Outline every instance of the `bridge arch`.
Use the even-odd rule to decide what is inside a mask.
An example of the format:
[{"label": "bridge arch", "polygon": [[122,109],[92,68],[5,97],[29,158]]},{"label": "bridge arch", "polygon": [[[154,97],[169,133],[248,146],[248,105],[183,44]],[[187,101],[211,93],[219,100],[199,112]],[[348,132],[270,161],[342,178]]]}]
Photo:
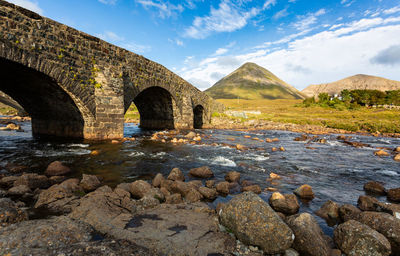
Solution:
[{"label": "bridge arch", "polygon": [[[0,51],[0,76],[2,80],[0,84],[0,90],[8,95],[22,106],[32,119],[32,132],[35,137],[53,136],[60,137],[72,137],[83,138],[85,132],[86,122],[93,119],[93,115],[79,99],[63,86],[58,80],[69,81],[64,75],[60,74],[57,66],[51,65],[46,61],[38,59],[24,52],[11,48],[7,49],[9,54],[4,54],[6,49],[3,44]],[[68,82],[69,90],[74,90],[73,86]]]},{"label": "bridge arch", "polygon": [[147,129],[175,129],[174,119],[175,121],[176,104],[175,100],[171,94],[167,89],[157,86],[152,86],[146,88],[140,92],[133,98],[133,102],[136,106],[139,112],[140,116],[140,127]]},{"label": "bridge arch", "polygon": [[204,120],[205,111],[203,106],[202,105],[198,105],[194,107],[193,112],[193,125],[194,129],[199,129],[203,128]]}]

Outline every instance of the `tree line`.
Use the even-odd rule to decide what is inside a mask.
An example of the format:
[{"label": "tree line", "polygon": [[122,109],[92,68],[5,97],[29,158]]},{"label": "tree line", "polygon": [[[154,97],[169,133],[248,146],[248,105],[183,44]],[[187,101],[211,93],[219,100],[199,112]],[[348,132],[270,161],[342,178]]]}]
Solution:
[{"label": "tree line", "polygon": [[333,97],[326,93],[320,93],[317,100],[313,97],[305,99],[302,105],[306,107],[309,107],[313,105],[318,105],[324,107],[332,107],[338,109],[354,109],[358,108],[362,106],[381,105],[393,105],[400,106],[400,90],[386,91],[385,92],[377,90],[343,90],[338,97]]}]

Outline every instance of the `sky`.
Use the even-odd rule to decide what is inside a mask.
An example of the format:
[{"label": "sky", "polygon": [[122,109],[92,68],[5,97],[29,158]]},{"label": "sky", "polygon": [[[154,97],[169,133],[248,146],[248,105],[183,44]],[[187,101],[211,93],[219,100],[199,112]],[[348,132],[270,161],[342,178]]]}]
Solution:
[{"label": "sky", "polygon": [[365,74],[378,76],[400,81],[400,0],[321,0],[317,1],[303,0],[184,0],[83,0],[7,0],[57,21],[144,56],[163,65],[200,89],[205,90],[246,62],[253,62],[269,70],[286,82],[301,90],[309,85],[336,81],[357,74]]}]

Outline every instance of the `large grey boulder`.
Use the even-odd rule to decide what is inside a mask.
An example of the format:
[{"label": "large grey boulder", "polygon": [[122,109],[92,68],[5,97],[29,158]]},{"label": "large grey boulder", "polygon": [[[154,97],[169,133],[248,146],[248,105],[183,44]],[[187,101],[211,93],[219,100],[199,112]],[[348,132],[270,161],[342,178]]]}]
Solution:
[{"label": "large grey boulder", "polygon": [[400,255],[400,220],[391,215],[386,213],[372,212],[362,212],[359,216],[358,221],[364,224],[377,231],[386,237],[389,241],[391,245],[393,255]]},{"label": "large grey boulder", "polygon": [[292,245],[294,238],[292,230],[288,227],[271,207],[257,195],[251,192],[246,192],[237,196],[236,196],[230,201],[222,206],[219,212],[220,223],[229,230],[231,230],[240,241],[247,245],[259,246],[264,252],[269,254],[282,253]]},{"label": "large grey boulder", "polygon": [[372,229],[368,226],[354,220],[350,220],[340,225],[334,230],[334,240],[339,249],[343,252],[348,256],[386,256],[391,254],[391,247],[389,242],[383,235]]},{"label": "large grey boulder", "polygon": [[293,244],[293,248],[297,250],[301,255],[314,256],[329,256],[331,250],[327,241],[324,236],[324,234],[314,217],[308,213],[304,213],[295,215],[286,218],[286,222],[295,234],[295,239]]},{"label": "large grey boulder", "polygon": [[52,186],[46,190],[44,190],[40,193],[37,201],[34,207],[40,209],[44,209],[49,212],[55,214],[60,214],[67,213],[71,212],[74,207],[78,204],[79,194],[81,188],[79,186],[79,179],[69,179],[59,184],[57,184]]}]

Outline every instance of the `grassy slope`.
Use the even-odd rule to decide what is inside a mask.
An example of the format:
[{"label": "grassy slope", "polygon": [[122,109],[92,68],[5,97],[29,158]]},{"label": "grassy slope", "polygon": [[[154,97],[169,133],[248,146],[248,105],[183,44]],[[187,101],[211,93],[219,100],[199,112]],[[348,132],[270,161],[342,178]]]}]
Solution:
[{"label": "grassy slope", "polygon": [[258,110],[263,114],[259,115],[250,116],[250,118],[255,118],[284,123],[305,124],[310,124],[342,129],[353,131],[360,131],[362,130],[370,132],[400,133],[400,110],[369,109],[365,108],[361,108],[357,110],[345,110],[341,111],[330,108],[324,108],[319,106],[306,108],[294,106],[303,100],[237,100],[221,99],[216,101],[218,101],[224,104],[228,109],[240,111],[243,110]]},{"label": "grassy slope", "polygon": [[236,98],[257,100],[255,99],[300,99],[304,97],[298,90],[281,80],[269,71],[253,63],[246,63],[238,69],[219,81],[212,87],[205,91],[211,96],[216,99],[236,99]]}]

